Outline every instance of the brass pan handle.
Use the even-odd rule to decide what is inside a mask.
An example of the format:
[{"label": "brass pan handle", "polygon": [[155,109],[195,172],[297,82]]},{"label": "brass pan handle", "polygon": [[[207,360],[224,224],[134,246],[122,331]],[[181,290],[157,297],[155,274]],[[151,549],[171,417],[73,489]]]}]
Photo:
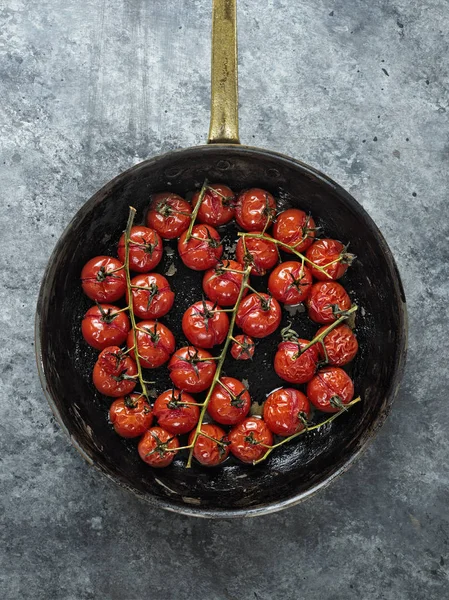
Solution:
[{"label": "brass pan handle", "polygon": [[238,75],[237,42],[236,0],[213,0],[212,49],[211,72],[211,116],[208,143],[228,143],[239,144],[238,117]]}]

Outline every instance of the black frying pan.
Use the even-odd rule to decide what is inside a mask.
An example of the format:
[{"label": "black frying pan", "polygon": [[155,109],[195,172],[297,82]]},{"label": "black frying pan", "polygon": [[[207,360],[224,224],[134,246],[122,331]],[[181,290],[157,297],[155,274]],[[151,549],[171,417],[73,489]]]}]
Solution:
[{"label": "black frying pan", "polygon": [[[212,112],[209,145],[186,149],[150,159],[121,174],[95,194],[78,212],[59,240],[47,266],[39,296],[36,319],[36,345],[38,369],[47,398],[59,422],[75,446],[89,463],[154,505],[178,512],[200,516],[245,516],[272,512],[295,504],[329,483],[349,466],[384,422],[398,388],[405,360],[406,338],[406,305],[400,278],[391,252],[374,222],[352,196],[325,175],[298,161],[271,151],[239,145],[237,115],[236,36],[236,0],[214,0],[212,76]],[[356,328],[361,350],[352,368],[356,392],[364,400],[334,422],[278,449],[264,462],[254,467],[229,460],[219,467],[208,469],[194,463],[191,469],[184,469],[185,458],[178,455],[171,467],[155,471],[138,458],[135,442],[119,438],[108,423],[107,414],[110,401],[97,393],[91,383],[91,372],[97,353],[85,344],[80,333],[80,320],[91,303],[83,294],[80,285],[80,271],[87,260],[98,254],[114,254],[117,242],[126,224],[129,205],[134,205],[142,221],[151,194],[169,189],[183,196],[189,191],[199,188],[206,177],[211,181],[224,182],[236,191],[257,186],[268,190],[278,198],[279,208],[298,207],[311,212],[328,236],[351,242],[351,250],[358,258],[342,281],[352,298],[361,308],[357,313]],[[259,342],[254,361],[249,365],[227,359],[223,373],[248,380],[252,396],[262,400],[268,392],[283,384],[270,366],[280,335],[274,334]],[[175,308],[164,320],[176,335],[179,345],[184,341],[180,325],[182,313],[201,296],[201,274],[188,270],[175,255],[167,253],[157,270],[163,273],[177,271],[170,281],[177,295]],[[311,339],[316,329],[304,314],[295,317],[295,325],[302,337]],[[170,386],[166,368],[151,373],[159,393]],[[231,225],[223,234],[231,241],[236,232]],[[266,280],[259,278],[254,283],[261,289],[266,289]]]}]

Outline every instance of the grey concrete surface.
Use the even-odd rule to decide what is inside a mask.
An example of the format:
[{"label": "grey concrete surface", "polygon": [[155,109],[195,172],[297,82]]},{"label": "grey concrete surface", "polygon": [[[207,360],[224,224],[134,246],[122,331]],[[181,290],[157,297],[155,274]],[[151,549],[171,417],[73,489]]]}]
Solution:
[{"label": "grey concrete surface", "polygon": [[399,261],[410,310],[410,353],[404,383],[390,418],[367,452],[348,473],[314,499],[280,514],[243,521],[204,521],[152,510],[87,466],[56,426],[39,385],[33,356],[33,317],[40,279],[53,245],[72,215],[95,190],[122,170],[156,153],[204,142],[208,128],[210,0],[4,0],[0,2],[0,191],[2,204],[0,252],[1,342],[1,494],[0,597],[6,600],[143,600],[293,600],[298,598],[341,600],[412,600],[448,598],[449,530],[449,428],[447,360],[448,286],[448,49],[449,13],[446,0],[348,0],[239,2],[241,141],[289,153],[325,171],[353,193],[378,223]]}]

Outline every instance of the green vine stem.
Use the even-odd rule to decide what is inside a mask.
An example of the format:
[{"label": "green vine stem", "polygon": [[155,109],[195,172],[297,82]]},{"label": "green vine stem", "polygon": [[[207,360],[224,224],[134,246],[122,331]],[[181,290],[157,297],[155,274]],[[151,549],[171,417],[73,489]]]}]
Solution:
[{"label": "green vine stem", "polygon": [[[192,230],[200,208],[204,198],[206,192],[208,188],[208,182],[206,178],[200,191],[198,201],[193,210],[190,216],[190,223],[186,235],[186,243],[190,240],[192,236]],[[200,240],[203,241],[205,240]]]}]

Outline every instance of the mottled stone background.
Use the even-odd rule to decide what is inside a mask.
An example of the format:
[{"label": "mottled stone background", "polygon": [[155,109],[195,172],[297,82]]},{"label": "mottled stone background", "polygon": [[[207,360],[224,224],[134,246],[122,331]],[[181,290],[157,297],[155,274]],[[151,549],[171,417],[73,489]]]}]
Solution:
[{"label": "mottled stone background", "polygon": [[151,509],[86,465],[55,424],[38,382],[33,355],[33,318],[40,279],[53,246],[69,219],[91,194],[119,172],[153,154],[206,141],[209,108],[210,0],[0,0],[1,262],[1,494],[0,597],[5,599],[60,600],[191,600],[293,600],[297,598],[343,600],[405,600],[448,598],[449,413],[447,368],[448,276],[448,49],[449,13],[447,0],[322,0],[239,1],[241,141],[291,154],[328,173],[355,195],[377,222],[393,249],[402,273],[410,310],[410,350],[405,380],[390,418],[372,446],[350,471],[319,496],[286,512],[247,521],[203,521]]}]

